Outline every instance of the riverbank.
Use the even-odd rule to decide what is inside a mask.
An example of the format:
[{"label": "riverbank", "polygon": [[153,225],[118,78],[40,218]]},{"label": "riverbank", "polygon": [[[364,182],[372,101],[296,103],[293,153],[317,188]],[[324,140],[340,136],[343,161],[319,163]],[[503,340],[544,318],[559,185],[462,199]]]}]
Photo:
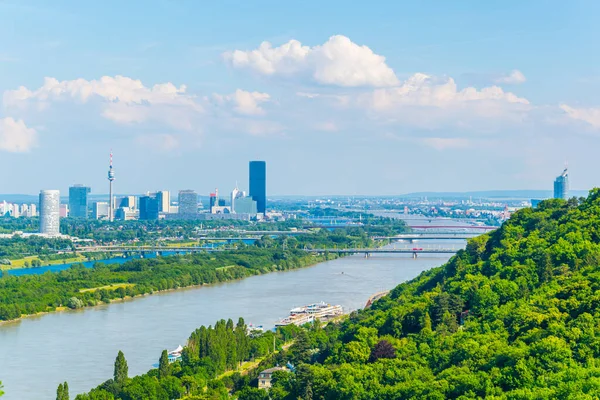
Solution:
[{"label": "riverbank", "polygon": [[[302,253],[285,257],[276,265],[269,261],[277,254],[271,249],[254,249],[244,252],[238,252],[229,254],[172,256],[161,258],[130,261],[121,265],[89,270],[74,268],[57,274],[29,276],[23,289],[40,290],[48,302],[33,298],[36,303],[21,301],[20,305],[0,302],[0,322],[16,321],[28,316],[37,316],[58,311],[71,310],[96,306],[161,292],[204,286],[243,279],[257,275],[312,266],[322,262],[339,258],[336,254],[319,255]],[[0,281],[0,300],[16,295],[10,291],[3,290],[2,283],[10,287],[10,279],[19,279],[19,277],[8,277],[8,281]],[[61,301],[54,306],[47,306],[54,303],[58,299],[69,298],[74,307],[67,307]],[[52,290],[52,286],[59,290],[59,296]],[[41,283],[49,283],[48,287],[39,287]],[[113,282],[105,281],[113,278]],[[23,314],[22,310],[30,311]]]}]

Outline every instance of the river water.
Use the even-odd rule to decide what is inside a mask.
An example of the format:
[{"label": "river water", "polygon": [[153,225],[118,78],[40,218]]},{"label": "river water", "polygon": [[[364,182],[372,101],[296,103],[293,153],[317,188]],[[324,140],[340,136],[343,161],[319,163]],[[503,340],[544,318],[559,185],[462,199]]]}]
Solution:
[{"label": "river water", "polygon": [[[14,322],[0,325],[0,377],[6,393],[2,400],[34,400],[55,398],[57,385],[66,380],[69,384],[71,397],[86,391],[112,377],[114,360],[118,351],[122,349],[128,362],[130,376],[144,373],[156,363],[163,349],[175,349],[179,344],[184,345],[191,332],[202,325],[214,324],[218,319],[243,317],[246,322],[271,328],[277,320],[287,315],[293,307],[321,301],[342,305],[346,311],[362,308],[370,296],[377,292],[391,289],[400,283],[413,278],[423,271],[442,264],[449,259],[448,255],[421,255],[415,260],[408,254],[375,254],[367,259],[359,255],[346,257],[297,270],[273,273],[207,287],[183,289],[75,311],[68,311],[27,318]],[[464,245],[464,241],[455,243]]]}]

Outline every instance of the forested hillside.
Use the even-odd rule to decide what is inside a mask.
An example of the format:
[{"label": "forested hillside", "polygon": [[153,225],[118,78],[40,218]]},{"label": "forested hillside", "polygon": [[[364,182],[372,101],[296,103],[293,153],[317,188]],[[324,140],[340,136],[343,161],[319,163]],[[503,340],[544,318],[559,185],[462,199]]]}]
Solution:
[{"label": "forested hillside", "polygon": [[[445,266],[426,272],[411,282],[399,286],[369,310],[356,313],[338,328],[327,330],[328,341],[323,346],[322,331],[310,329],[313,353],[295,374],[280,373],[270,394],[270,399],[406,399],[413,398],[436,399],[500,398],[521,399],[592,399],[600,396],[600,191],[594,189],[586,200],[552,200],[544,202],[536,209],[525,209],[518,212],[497,231],[470,241],[466,250],[459,253]],[[240,399],[256,398],[257,391],[247,388],[240,392]]]}]

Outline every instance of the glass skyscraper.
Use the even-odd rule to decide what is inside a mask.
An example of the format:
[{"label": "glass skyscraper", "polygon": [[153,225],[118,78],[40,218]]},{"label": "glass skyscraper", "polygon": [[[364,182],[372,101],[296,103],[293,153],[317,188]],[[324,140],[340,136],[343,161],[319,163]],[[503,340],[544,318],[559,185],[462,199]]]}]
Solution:
[{"label": "glass skyscraper", "polygon": [[556,178],[554,182],[554,198],[567,200],[568,196],[569,187],[568,172],[567,168],[565,168],[561,175]]},{"label": "glass skyscraper", "polygon": [[60,194],[59,190],[41,190],[39,196],[40,231],[40,233],[50,235],[59,235],[60,221]]},{"label": "glass skyscraper", "polygon": [[69,188],[69,212],[71,217],[78,218],[88,218],[88,193],[90,193],[91,189],[82,185],[75,185]]},{"label": "glass skyscraper", "polygon": [[257,212],[265,214],[266,208],[266,161],[250,161],[249,166],[249,195],[257,204]]},{"label": "glass skyscraper", "polygon": [[197,215],[198,211],[198,197],[196,192],[192,190],[179,190],[179,196],[178,200],[179,204],[178,213],[184,216],[188,217]]},{"label": "glass skyscraper", "polygon": [[159,202],[156,196],[152,196],[146,195],[148,196],[141,196],[139,199],[139,220],[157,220],[159,216]]}]

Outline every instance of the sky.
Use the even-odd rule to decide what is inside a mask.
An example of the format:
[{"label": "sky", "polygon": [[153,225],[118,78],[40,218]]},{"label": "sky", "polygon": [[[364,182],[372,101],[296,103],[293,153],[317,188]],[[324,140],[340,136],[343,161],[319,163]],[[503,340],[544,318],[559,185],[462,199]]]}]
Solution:
[{"label": "sky", "polygon": [[158,0],[132,1],[0,0],[0,193],[36,194],[40,189],[59,189],[65,193],[75,182],[91,186],[93,193],[106,193],[109,153],[113,150],[117,193],[193,189],[205,195],[217,188],[223,193],[248,187],[248,160],[266,160],[269,195],[390,195],[421,191],[461,191],[503,189],[551,189],[554,179],[568,162],[572,189],[600,187],[600,65],[599,1],[370,1],[234,1]]}]

